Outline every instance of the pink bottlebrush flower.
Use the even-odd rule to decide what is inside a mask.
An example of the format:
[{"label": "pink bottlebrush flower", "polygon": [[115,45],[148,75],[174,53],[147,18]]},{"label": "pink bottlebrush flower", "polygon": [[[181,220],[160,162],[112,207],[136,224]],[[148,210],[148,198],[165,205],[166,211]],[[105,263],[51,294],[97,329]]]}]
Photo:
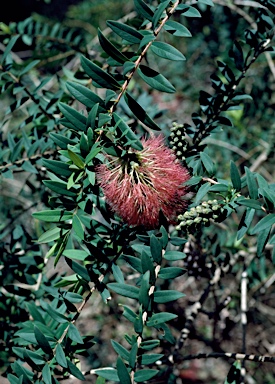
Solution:
[{"label": "pink bottlebrush flower", "polygon": [[127,223],[134,226],[142,225],[148,228],[156,228],[159,224],[159,215],[160,209],[170,223],[175,223],[176,216],[185,210],[187,204],[183,197],[187,192],[186,189],[182,184],[190,178],[187,169],[182,166],[177,160],[172,150],[165,146],[163,137],[160,136],[147,139],[142,139],[143,151],[131,150],[127,155],[121,158],[111,156],[107,156],[108,163],[98,166],[96,171],[98,181],[104,193],[106,200],[114,212],[119,216]]}]

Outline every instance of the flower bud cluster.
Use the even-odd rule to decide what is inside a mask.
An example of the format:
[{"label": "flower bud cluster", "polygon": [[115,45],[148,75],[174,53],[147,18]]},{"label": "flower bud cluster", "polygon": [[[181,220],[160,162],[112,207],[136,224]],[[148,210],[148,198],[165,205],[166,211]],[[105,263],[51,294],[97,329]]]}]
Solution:
[{"label": "flower bud cluster", "polygon": [[178,216],[179,223],[176,228],[178,230],[184,229],[188,231],[195,230],[197,226],[202,224],[206,226],[210,224],[210,219],[217,220],[224,209],[218,201],[219,200],[210,200],[201,203],[199,206],[193,207],[188,211]]},{"label": "flower bud cluster", "polygon": [[185,136],[185,128],[183,124],[179,124],[175,122],[174,121],[172,126],[170,137],[169,136],[170,145],[176,156],[179,160],[184,161],[185,159],[185,153],[187,149],[187,144]]}]

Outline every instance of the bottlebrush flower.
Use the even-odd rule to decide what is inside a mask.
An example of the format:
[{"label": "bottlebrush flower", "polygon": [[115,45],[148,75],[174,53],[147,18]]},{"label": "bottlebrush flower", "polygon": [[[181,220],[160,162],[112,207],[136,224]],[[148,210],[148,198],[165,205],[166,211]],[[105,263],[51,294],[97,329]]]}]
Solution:
[{"label": "bottlebrush flower", "polygon": [[142,151],[133,150],[121,158],[119,158],[107,155],[108,162],[97,167],[96,171],[98,182],[102,189],[108,203],[114,212],[130,225],[137,226],[142,225],[148,228],[156,228],[159,224],[159,213],[161,211],[170,223],[175,223],[177,215],[185,210],[187,204],[183,197],[186,193],[186,188],[182,184],[190,178],[188,171],[177,160],[172,150],[165,146],[163,136],[155,137],[141,140],[143,147]]}]

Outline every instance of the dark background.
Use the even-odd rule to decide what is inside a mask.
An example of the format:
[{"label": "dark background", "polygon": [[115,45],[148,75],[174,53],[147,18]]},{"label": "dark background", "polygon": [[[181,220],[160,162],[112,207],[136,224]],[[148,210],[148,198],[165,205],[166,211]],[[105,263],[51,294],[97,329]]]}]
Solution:
[{"label": "dark background", "polygon": [[38,13],[57,20],[62,20],[69,6],[81,2],[81,0],[52,0],[50,4],[46,4],[43,0],[8,0],[2,8],[0,14],[0,21],[7,23],[11,21],[18,21],[23,20],[28,17],[34,12]]}]

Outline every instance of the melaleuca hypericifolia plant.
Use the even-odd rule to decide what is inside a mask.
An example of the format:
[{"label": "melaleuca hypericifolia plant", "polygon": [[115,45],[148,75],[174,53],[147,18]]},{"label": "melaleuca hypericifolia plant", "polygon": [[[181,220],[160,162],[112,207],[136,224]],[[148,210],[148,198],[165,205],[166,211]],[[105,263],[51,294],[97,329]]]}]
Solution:
[{"label": "melaleuca hypericifolia plant", "polygon": [[[236,88],[258,56],[266,51],[271,39],[263,31],[270,22],[265,10],[259,9],[259,18],[265,27],[259,31],[247,31],[247,41],[251,49],[245,58],[240,44],[235,41],[232,56],[240,75],[236,76],[227,64],[219,61],[218,65],[223,77],[211,76],[215,95],[201,92],[200,103],[202,114],[192,114],[193,124],[174,124],[170,133],[170,149],[163,133],[152,132],[160,129],[130,92],[129,85],[135,75],[153,89],[170,93],[175,91],[174,86],[161,74],[149,67],[147,54],[150,50],[159,57],[171,60],[184,60],[183,55],[169,44],[156,40],[163,29],[177,36],[191,36],[179,22],[169,20],[175,12],[198,17],[197,8],[175,1],[146,2],[135,0],[138,30],[131,25],[109,21],[108,26],[123,41],[115,45],[99,31],[98,36],[101,46],[108,57],[104,66],[82,57],[83,76],[88,83],[107,90],[104,99],[87,87],[75,82],[69,82],[66,89],[88,109],[82,114],[65,103],[59,103],[60,110],[64,116],[61,122],[67,129],[61,133],[51,132],[50,137],[61,149],[53,158],[42,161],[52,179],[44,181],[45,186],[56,194],[49,199],[50,209],[32,215],[42,221],[55,223],[56,227],[48,229],[39,237],[38,243],[51,243],[47,256],[55,256],[55,265],[63,255],[73,274],[54,282],[50,290],[45,283],[46,299],[41,298],[39,283],[32,296],[35,302],[27,306],[33,319],[22,324],[22,330],[16,334],[14,352],[21,360],[12,364],[13,374],[7,375],[12,384],[31,383],[55,384],[72,375],[83,381],[88,374],[96,374],[105,379],[126,384],[145,382],[154,377],[175,382],[177,362],[186,358],[181,352],[196,316],[213,287],[219,284],[219,279],[234,263],[219,263],[220,255],[205,247],[202,225],[208,226],[214,221],[220,221],[241,205],[271,213],[270,191],[261,178],[247,170],[245,181],[241,179],[236,166],[231,164],[229,181],[215,180],[212,161],[204,151],[206,145],[201,142],[219,125],[231,126],[229,119],[221,114],[234,107],[248,95],[236,94]],[[94,369],[84,373],[76,363],[76,356],[85,353],[90,341],[80,335],[75,325],[84,308],[97,289],[105,303],[112,299],[112,293],[134,300],[135,304],[122,303],[123,315],[132,325],[132,333],[125,335],[126,347],[115,341],[111,342],[118,356],[116,367]],[[171,288],[176,278],[186,273],[182,265],[210,280],[183,327],[179,321],[177,327],[182,327],[177,341],[166,322],[177,319],[177,315],[167,311],[171,302],[183,297],[184,293]],[[253,230],[265,230],[264,239],[256,251],[262,251],[270,234],[273,217],[268,216],[268,224],[259,222]],[[243,236],[254,218],[251,212],[247,210],[240,230]],[[130,128],[124,106],[119,103],[123,98],[135,123]],[[257,183],[261,184],[259,195],[268,201],[263,210],[258,200]],[[191,188],[195,198],[193,202],[185,199]],[[183,247],[189,237],[193,239],[193,248]],[[242,188],[247,186],[250,195],[242,198]],[[273,12],[272,2],[268,1],[264,4]],[[234,372],[240,373],[240,365],[233,365]],[[21,361],[26,361],[33,371],[24,367]],[[208,193],[216,196],[212,199],[204,198]],[[209,253],[212,266],[205,262]],[[252,359],[247,355],[237,356],[241,359]],[[218,253],[223,244],[212,249]],[[189,256],[184,265],[185,249]],[[199,267],[196,272],[193,266],[195,260]],[[147,58],[148,67],[140,63]],[[38,310],[35,305],[40,299],[41,305]],[[173,262],[184,263],[172,267]],[[224,357],[238,357],[227,353]],[[168,225],[163,226],[162,216]],[[67,102],[68,95],[61,100]],[[80,303],[77,309],[73,303]]]}]

